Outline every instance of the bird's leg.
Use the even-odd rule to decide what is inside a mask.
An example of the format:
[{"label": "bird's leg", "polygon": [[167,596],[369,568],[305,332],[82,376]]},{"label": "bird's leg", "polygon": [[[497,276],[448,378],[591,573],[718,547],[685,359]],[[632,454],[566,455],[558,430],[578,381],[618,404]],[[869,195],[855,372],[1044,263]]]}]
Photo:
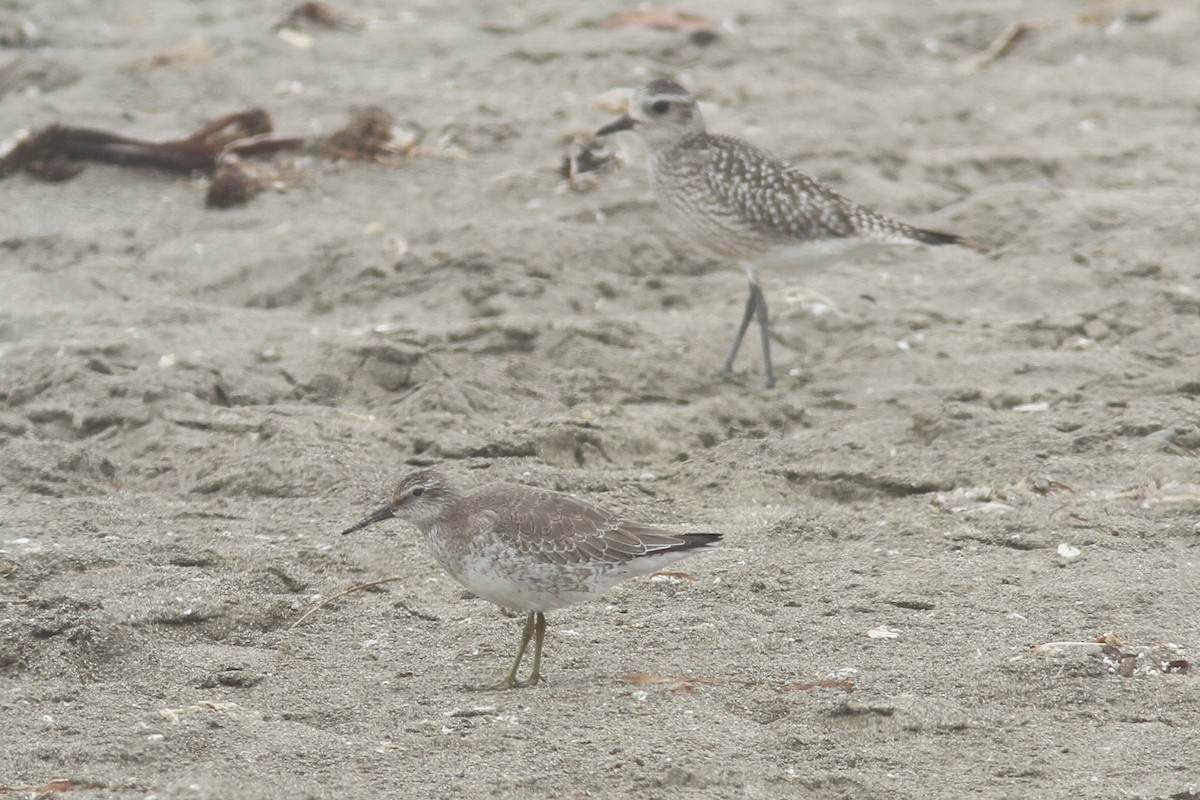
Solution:
[{"label": "bird's leg", "polygon": [[725,362],[718,375],[722,377],[728,376],[731,372],[742,341],[751,321],[757,312],[757,302],[756,295],[757,285],[753,280],[750,284],[750,293],[745,307],[744,314],[739,326],[732,346]]},{"label": "bird's leg", "polygon": [[520,684],[523,686],[534,686],[541,680],[540,669],[542,651],[546,630],[546,619],[543,612],[536,612],[536,620],[534,636],[534,657],[532,670],[528,679]]},{"label": "bird's leg", "polygon": [[752,282],[751,287],[751,295],[750,299],[754,304],[759,321],[764,367],[766,375],[765,387],[769,389],[775,386],[775,379],[771,360],[769,338],[768,310],[765,298],[757,282]]},{"label": "bird's leg", "polygon": [[[524,654],[534,633],[535,629],[535,612],[528,612],[516,657],[510,669],[502,679],[494,684],[478,687],[484,690],[501,690],[514,688],[520,685],[517,680],[517,673]],[[537,656],[540,656],[540,640],[535,657],[535,674],[537,666]],[[544,617],[541,623],[544,634]],[[540,612],[536,612],[536,616],[541,618]]]}]

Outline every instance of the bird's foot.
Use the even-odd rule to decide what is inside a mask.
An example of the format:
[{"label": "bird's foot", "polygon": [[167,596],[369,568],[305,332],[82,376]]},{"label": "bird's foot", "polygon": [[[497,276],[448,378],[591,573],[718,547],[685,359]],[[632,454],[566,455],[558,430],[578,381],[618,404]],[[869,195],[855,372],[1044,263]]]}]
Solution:
[{"label": "bird's foot", "polygon": [[[724,367],[716,373],[716,377],[721,380],[730,380],[732,377],[732,371],[729,367]],[[772,372],[766,375],[764,383],[764,389],[773,389],[776,385],[776,380]]]},{"label": "bird's foot", "polygon": [[543,678],[538,674],[531,674],[529,678],[525,680],[518,680],[515,673],[507,673],[499,680],[493,683],[469,686],[467,688],[472,691],[502,691],[521,688],[530,688],[535,686],[539,683],[545,682]]}]

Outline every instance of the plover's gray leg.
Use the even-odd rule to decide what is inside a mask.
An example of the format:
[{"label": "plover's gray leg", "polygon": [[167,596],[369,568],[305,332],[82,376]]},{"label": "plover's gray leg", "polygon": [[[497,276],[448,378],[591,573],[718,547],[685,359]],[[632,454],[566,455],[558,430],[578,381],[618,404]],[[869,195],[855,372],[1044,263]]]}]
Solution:
[{"label": "plover's gray leg", "polygon": [[770,354],[769,335],[768,310],[764,295],[756,280],[751,285],[751,294],[756,300],[756,309],[760,327],[760,333],[765,375],[765,387],[769,389],[775,387],[775,378]]},{"label": "plover's gray leg", "polygon": [[751,284],[743,315],[727,358],[718,374],[721,378],[731,374],[742,341],[750,323],[757,313],[757,303],[753,284]]},{"label": "plover's gray leg", "polygon": [[730,375],[744,336],[753,318],[758,316],[766,380],[765,388],[775,387],[775,380],[770,353],[769,338],[768,310],[765,298],[758,283],[752,279],[743,316],[726,360],[718,375],[722,377]]}]

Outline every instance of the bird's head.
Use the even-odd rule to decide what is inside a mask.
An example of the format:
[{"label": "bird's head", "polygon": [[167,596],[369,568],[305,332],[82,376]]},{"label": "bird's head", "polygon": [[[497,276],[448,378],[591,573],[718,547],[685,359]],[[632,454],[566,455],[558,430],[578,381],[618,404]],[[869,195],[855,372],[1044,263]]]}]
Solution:
[{"label": "bird's head", "polygon": [[632,130],[640,135],[653,147],[675,144],[705,132],[705,125],[694,97],[678,83],[668,79],[655,79],[633,94],[627,113],[595,132],[598,137],[625,130]]},{"label": "bird's head", "polygon": [[433,522],[443,514],[451,502],[454,490],[444,475],[434,470],[423,470],[409,475],[402,479],[393,492],[389,504],[377,510],[341,533],[344,535],[355,532],[378,522],[397,517],[421,526]]}]

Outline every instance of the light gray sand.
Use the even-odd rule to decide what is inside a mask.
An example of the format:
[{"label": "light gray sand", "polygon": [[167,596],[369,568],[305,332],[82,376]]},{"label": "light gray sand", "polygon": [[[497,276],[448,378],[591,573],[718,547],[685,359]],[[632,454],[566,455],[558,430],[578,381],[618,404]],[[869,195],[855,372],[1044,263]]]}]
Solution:
[{"label": "light gray sand", "polygon": [[[1200,794],[1200,698],[1195,677],[1154,666],[1194,656],[1200,637],[1200,320],[1197,109],[1200,16],[1193,2],[887,3],[746,3],[714,43],[699,45],[682,32],[599,27],[622,3],[419,3],[346,6],[376,22],[362,32],[315,31],[306,50],[270,33],[287,4],[15,0],[0,10],[4,31],[34,22],[33,46],[0,48],[0,65],[21,60],[0,103],[1,136],[57,121],[155,137],[178,136],[223,113],[262,104],[283,132],[332,131],[352,105],[380,105],[468,159],[422,156],[394,166],[277,159],[291,186],[225,212],[203,210],[204,181],[94,164],[63,185],[14,176],[0,184],[0,787],[41,787],[56,777],[92,786],[62,796],[87,797],[1094,797],[1193,798]],[[926,248],[870,254],[810,272],[765,271],[780,388],[764,393],[756,348],[746,347],[733,383],[713,379],[744,303],[745,278],[663,230],[633,137],[619,144],[630,163],[585,194],[566,190],[556,172],[566,139],[609,121],[593,98],[660,73],[678,76],[703,97],[712,129],[752,138],[879,210],[1000,245],[993,258]],[[725,533],[725,550],[684,564],[689,577],[635,583],[551,618],[544,687],[497,695],[461,689],[504,668],[520,626],[440,574],[412,530],[396,522],[345,540],[336,533],[379,504],[401,473],[435,463],[467,483],[509,479],[567,491],[661,525]],[[1060,655],[1030,653],[1030,644],[1090,640],[1113,630],[1135,667],[1075,647]],[[1039,26],[1008,55],[981,70],[965,66],[1014,22]],[[343,598],[288,629],[319,598],[389,575],[400,580]],[[849,680],[855,690],[790,688],[824,679]],[[729,7],[703,2],[687,8],[726,21]],[[692,682],[628,683],[639,672]]]}]

